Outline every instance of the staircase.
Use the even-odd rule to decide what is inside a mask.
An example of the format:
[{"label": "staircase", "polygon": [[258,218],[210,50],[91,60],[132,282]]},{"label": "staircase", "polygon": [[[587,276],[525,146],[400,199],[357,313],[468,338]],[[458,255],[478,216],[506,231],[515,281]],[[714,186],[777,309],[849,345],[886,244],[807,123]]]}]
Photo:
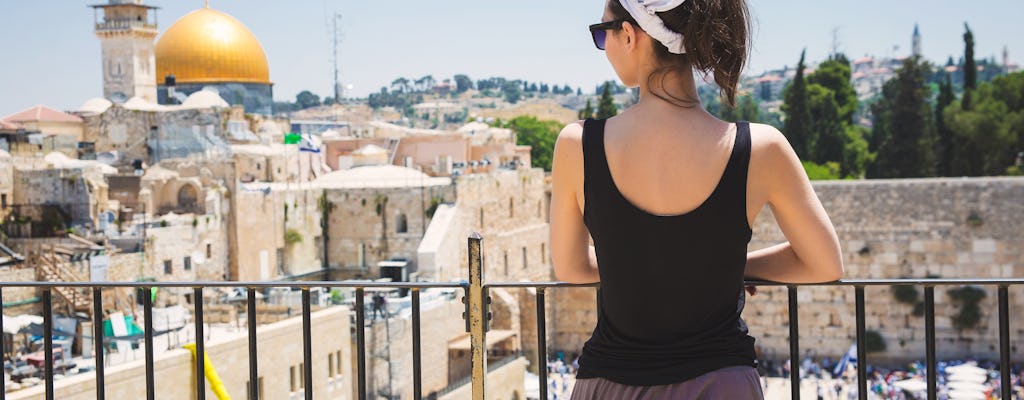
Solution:
[{"label": "staircase", "polygon": [[[51,246],[41,249],[33,255],[32,265],[36,267],[37,280],[41,282],[85,282],[89,279],[80,275],[68,261],[58,254],[55,248]],[[73,287],[55,287],[51,289],[74,311],[91,312],[92,303],[89,289]]]},{"label": "staircase", "polygon": [[394,163],[397,152],[400,142],[400,138],[388,138],[386,141],[386,149],[389,155],[389,165],[394,165]]}]

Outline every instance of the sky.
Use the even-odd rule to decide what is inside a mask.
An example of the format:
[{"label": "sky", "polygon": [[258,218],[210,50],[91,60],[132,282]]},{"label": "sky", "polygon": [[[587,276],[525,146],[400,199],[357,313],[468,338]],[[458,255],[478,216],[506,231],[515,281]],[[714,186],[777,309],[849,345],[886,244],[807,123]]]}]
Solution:
[{"label": "sky", "polygon": [[[239,19],[259,38],[268,57],[275,100],[294,100],[296,93],[306,89],[323,96],[332,95],[331,33],[328,26],[335,12],[341,13],[340,76],[353,96],[364,97],[400,77],[415,79],[429,74],[440,80],[463,72],[475,80],[495,76],[591,89],[601,82],[616,78],[603,53],[594,48],[586,26],[600,21],[604,0],[449,0],[433,1],[411,0],[378,1],[328,0],[210,0],[210,5]],[[1011,61],[1024,65],[1024,25],[1018,22],[1024,11],[1024,0],[987,0],[983,2],[941,0],[748,0],[754,19],[753,46],[746,73],[754,74],[795,64],[805,47],[810,61],[826,59],[837,36],[840,50],[853,59],[869,54],[882,57],[906,55],[911,50],[911,35],[915,22],[921,27],[924,57],[938,63],[963,54],[964,21],[974,30],[978,58],[996,57],[1001,63],[1003,46],[1008,46]],[[0,0],[0,90],[0,117],[39,104],[71,111],[88,99],[102,95],[100,43],[93,33],[94,14],[88,5],[107,1],[51,0],[30,1]],[[160,7],[157,13],[160,33],[189,11],[203,7],[203,0],[145,0],[146,4]]]}]

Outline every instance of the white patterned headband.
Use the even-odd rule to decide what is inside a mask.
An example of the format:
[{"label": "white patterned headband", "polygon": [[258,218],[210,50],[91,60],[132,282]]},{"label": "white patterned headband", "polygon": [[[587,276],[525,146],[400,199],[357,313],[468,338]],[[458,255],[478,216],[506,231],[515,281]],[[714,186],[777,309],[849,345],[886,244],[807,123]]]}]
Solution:
[{"label": "white patterned headband", "polygon": [[670,53],[677,54],[685,54],[686,52],[683,35],[668,28],[656,13],[672,10],[686,2],[688,0],[619,0],[621,4],[647,34],[667,47]]}]

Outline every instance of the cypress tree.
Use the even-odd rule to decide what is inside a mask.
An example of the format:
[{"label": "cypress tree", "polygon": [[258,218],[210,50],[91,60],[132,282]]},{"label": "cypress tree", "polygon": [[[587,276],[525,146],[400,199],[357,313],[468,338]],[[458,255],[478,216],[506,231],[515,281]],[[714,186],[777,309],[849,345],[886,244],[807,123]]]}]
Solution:
[{"label": "cypress tree", "polygon": [[926,78],[929,68],[927,64],[920,61],[919,57],[913,57],[906,60],[892,83],[894,96],[891,101],[891,108],[885,117],[889,120],[882,124],[886,129],[884,141],[879,145],[876,163],[874,170],[877,178],[907,178],[932,176],[934,172],[934,156],[933,111],[928,103],[929,89],[926,85]]},{"label": "cypress tree", "polygon": [[963,110],[968,110],[972,109],[972,100],[973,92],[977,87],[977,65],[974,56],[974,43],[973,32],[965,22],[965,32],[963,36],[965,44],[965,50],[963,71],[964,79],[964,92],[961,104]]},{"label": "cypress tree", "polygon": [[596,113],[597,113],[596,117],[599,119],[608,118],[617,115],[618,111],[610,92],[610,85],[606,83],[603,89]]},{"label": "cypress tree", "polygon": [[944,81],[940,83],[940,91],[937,100],[935,110],[936,131],[938,136],[938,141],[936,151],[937,160],[936,171],[938,176],[950,176],[952,171],[953,153],[953,131],[945,122],[943,115],[945,109],[955,101],[955,96],[951,77],[947,74]]},{"label": "cypress tree", "polygon": [[578,116],[579,119],[584,120],[590,118],[592,118],[594,114],[594,110],[592,106],[592,103],[590,99],[588,99],[586,105],[583,109],[579,111]]},{"label": "cypress tree", "polygon": [[804,76],[806,50],[804,50],[799,61],[795,78],[785,91],[782,109],[786,116],[783,128],[783,132],[799,157],[803,159],[808,158],[812,142],[811,119],[808,104],[807,83]]}]

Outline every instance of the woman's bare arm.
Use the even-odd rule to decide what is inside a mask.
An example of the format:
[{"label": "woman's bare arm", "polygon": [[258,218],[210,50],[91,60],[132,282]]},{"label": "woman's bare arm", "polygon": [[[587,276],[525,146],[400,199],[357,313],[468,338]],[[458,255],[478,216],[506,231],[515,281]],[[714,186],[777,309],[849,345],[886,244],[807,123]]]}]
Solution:
[{"label": "woman's bare arm", "polygon": [[758,164],[751,169],[756,172],[756,179],[762,180],[766,200],[788,242],[748,253],[745,278],[791,283],[809,283],[833,281],[842,278],[844,271],[837,235],[827,214],[814,191],[798,158],[786,138],[777,129],[757,124],[759,144]]},{"label": "woman's bare arm", "polygon": [[592,283],[600,281],[594,247],[589,245],[589,235],[583,221],[582,202],[583,163],[582,140],[582,123],[574,123],[565,127],[559,135],[554,150],[552,170],[552,188],[550,234],[552,264],[558,280],[573,283]]}]

